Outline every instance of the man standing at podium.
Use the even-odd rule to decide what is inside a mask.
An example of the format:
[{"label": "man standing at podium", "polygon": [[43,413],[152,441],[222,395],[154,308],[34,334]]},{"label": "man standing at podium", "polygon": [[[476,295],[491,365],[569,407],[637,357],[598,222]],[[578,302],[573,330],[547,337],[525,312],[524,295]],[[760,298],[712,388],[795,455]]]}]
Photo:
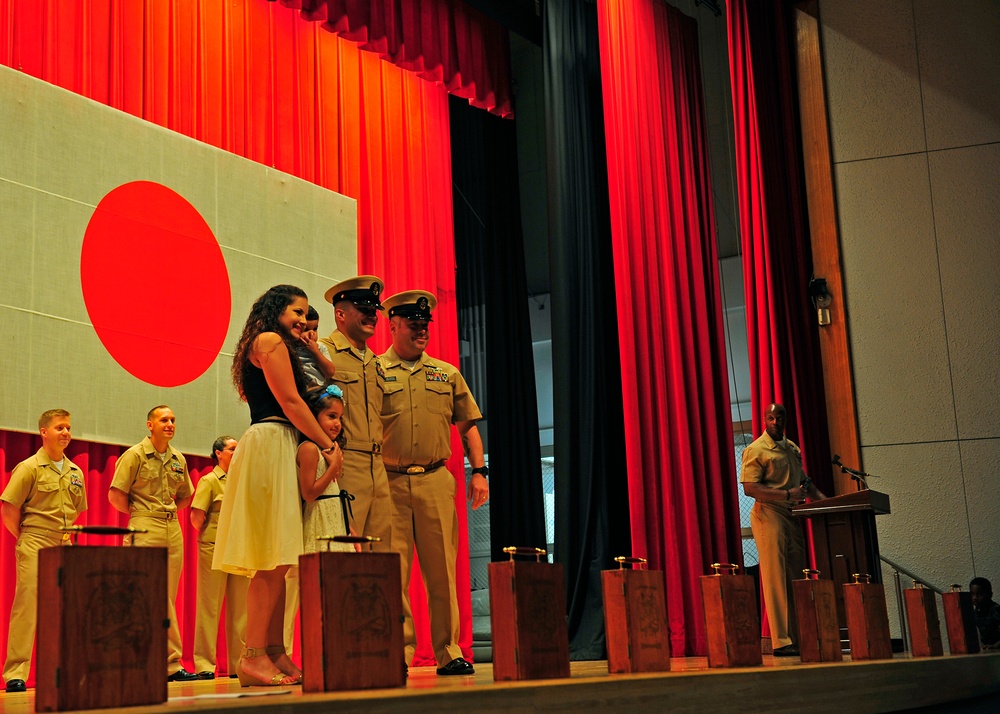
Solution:
[{"label": "man standing at podium", "polygon": [[431,293],[417,290],[396,294],[385,301],[393,344],[381,358],[385,374],[382,420],[384,427],[383,451],[392,501],[393,550],[401,555],[404,620],[405,658],[410,664],[417,644],[408,592],[415,545],[428,598],[431,637],[440,676],[474,674],[473,665],[463,658],[458,644],[460,625],[456,586],[456,565],[458,538],[458,520],[456,512],[456,480],[445,464],[451,454],[451,423],[456,425],[473,470],[466,494],[475,510],[489,498],[483,444],[476,423],[483,417],[463,377],[455,367],[425,354],[436,297]]},{"label": "man standing at podium", "polygon": [[150,435],[123,453],[117,461],[108,497],[113,507],[130,516],[129,526],[148,532],[124,536],[125,545],[164,547],[168,549],[168,617],[171,623],[168,630],[167,677],[169,682],[190,681],[198,678],[196,674],[187,671],[181,666],[182,644],[175,604],[183,561],[183,536],[177,519],[178,511],[189,505],[194,491],[184,456],[168,444],[174,438],[176,419],[172,410],[166,405],[159,405],[149,411],[146,424]]},{"label": "man standing at podium", "polygon": [[799,656],[792,586],[792,580],[801,577],[806,564],[805,542],[801,526],[790,510],[808,497],[816,500],[825,498],[803,471],[800,448],[784,436],[787,415],[784,406],[771,403],[764,412],[765,432],[743,451],[741,478],[745,495],[756,500],[750,515],[752,532],[758,549],[762,584],[774,656]]},{"label": "man standing at podium", "polygon": [[43,446],[32,456],[14,467],[10,480],[0,495],[0,511],[4,525],[16,539],[16,586],[11,610],[7,654],[3,669],[7,692],[24,692],[29,672],[37,617],[38,552],[43,548],[70,544],[70,535],[58,529],[74,524],[81,512],[88,509],[83,471],[65,456],[64,452],[71,440],[70,413],[62,408],[43,412],[38,422]]}]

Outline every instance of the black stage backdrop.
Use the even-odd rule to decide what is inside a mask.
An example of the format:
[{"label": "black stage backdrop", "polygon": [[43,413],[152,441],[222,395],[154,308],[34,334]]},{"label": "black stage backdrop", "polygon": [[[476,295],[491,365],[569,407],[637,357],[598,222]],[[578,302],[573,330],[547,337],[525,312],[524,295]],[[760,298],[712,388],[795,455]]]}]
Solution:
[{"label": "black stage backdrop", "polygon": [[456,286],[461,334],[478,329],[475,324],[462,325],[463,317],[473,323],[482,323],[485,332],[486,418],[489,445],[491,560],[508,559],[502,552],[504,546],[546,547],[546,538],[535,384],[518,187],[518,174],[515,123],[469,106],[467,101],[450,97],[450,107],[455,238],[457,272]]},{"label": "black stage backdrop", "polygon": [[604,658],[605,647],[600,571],[613,567],[612,557],[631,553],[615,292],[596,9],[594,3],[575,0],[546,0],[543,13],[543,42],[552,308],[552,334],[556,494],[556,559],[566,567],[571,658],[580,660]]}]

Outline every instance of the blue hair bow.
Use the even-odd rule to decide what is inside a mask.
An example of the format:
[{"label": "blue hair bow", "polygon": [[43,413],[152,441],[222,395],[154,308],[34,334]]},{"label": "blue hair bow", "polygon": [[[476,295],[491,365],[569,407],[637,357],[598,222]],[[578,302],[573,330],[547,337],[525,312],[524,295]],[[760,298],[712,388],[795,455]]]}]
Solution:
[{"label": "blue hair bow", "polygon": [[335,384],[330,384],[322,391],[321,395],[323,399],[332,397],[343,400],[343,390]]}]

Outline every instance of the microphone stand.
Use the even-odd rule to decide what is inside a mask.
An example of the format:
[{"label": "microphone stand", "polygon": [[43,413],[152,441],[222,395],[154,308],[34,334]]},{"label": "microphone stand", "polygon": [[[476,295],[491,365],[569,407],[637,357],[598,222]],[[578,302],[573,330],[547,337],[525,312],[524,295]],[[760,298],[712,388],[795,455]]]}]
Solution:
[{"label": "microphone stand", "polygon": [[845,473],[850,475],[852,479],[858,482],[859,486],[858,490],[871,490],[866,480],[870,475],[870,474],[850,468],[842,464],[839,459],[839,455],[835,455],[832,464],[840,467],[842,473]]}]

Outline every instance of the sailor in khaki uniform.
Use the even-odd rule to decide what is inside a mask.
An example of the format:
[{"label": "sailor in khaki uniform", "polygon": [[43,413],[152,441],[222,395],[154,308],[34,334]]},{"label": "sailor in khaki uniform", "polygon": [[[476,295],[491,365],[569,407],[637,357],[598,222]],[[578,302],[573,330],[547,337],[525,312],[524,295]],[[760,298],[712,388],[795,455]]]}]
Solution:
[{"label": "sailor in khaki uniform", "polygon": [[799,656],[792,586],[792,580],[799,577],[806,564],[805,542],[801,524],[791,511],[792,506],[805,501],[806,497],[821,499],[825,497],[803,472],[800,448],[784,436],[786,410],[781,404],[770,404],[765,413],[765,432],[743,451],[741,477],[745,494],[756,501],[751,511],[751,528],[758,549],[762,584],[774,656]]},{"label": "sailor in khaki uniform", "polygon": [[177,518],[178,510],[189,505],[194,490],[183,455],[168,444],[175,432],[175,415],[167,405],[160,405],[149,411],[146,424],[151,434],[123,453],[118,459],[109,492],[109,501],[117,510],[130,515],[129,526],[149,532],[124,536],[125,545],[166,547],[168,551],[168,615],[169,619],[167,673],[170,682],[195,680],[197,676],[181,667],[182,643],[175,605],[183,561],[183,537]]},{"label": "sailor in khaki uniform", "polygon": [[214,679],[216,666],[216,647],[221,608],[224,598],[226,605],[226,637],[228,666],[227,671],[230,677],[235,677],[236,667],[244,643],[246,624],[246,599],[249,578],[212,569],[217,527],[230,462],[237,445],[237,440],[229,436],[221,436],[213,443],[213,457],[218,465],[199,479],[191,504],[190,517],[192,525],[198,533],[199,555],[194,657],[195,670],[200,679]]},{"label": "sailor in khaki uniform", "polygon": [[4,524],[16,539],[16,586],[11,610],[7,652],[2,674],[8,692],[24,692],[29,671],[36,626],[38,553],[42,548],[69,544],[69,534],[58,530],[74,523],[81,512],[87,509],[87,503],[83,472],[63,454],[71,439],[70,413],[65,410],[56,409],[43,412],[38,422],[43,446],[32,456],[14,467],[10,480],[0,495],[0,510]]},{"label": "sailor in khaki uniform", "polygon": [[451,454],[451,423],[456,425],[473,472],[466,494],[474,510],[487,501],[488,487],[483,446],[476,422],[483,417],[461,373],[452,365],[427,355],[428,330],[437,298],[426,291],[407,291],[386,299],[393,344],[381,358],[385,374],[382,418],[384,427],[383,454],[389,481],[393,510],[393,550],[401,555],[403,593],[405,658],[410,664],[417,644],[408,593],[415,545],[428,598],[431,634],[439,675],[473,675],[473,665],[464,659],[459,644],[460,625],[456,586],[458,523],[455,500],[457,480],[445,465]]},{"label": "sailor in khaki uniform", "polygon": [[325,299],[333,305],[337,329],[321,341],[328,347],[331,361],[336,368],[333,380],[344,392],[343,433],[347,439],[344,455],[343,474],[338,481],[341,488],[356,497],[352,504],[355,530],[360,535],[381,537],[374,549],[378,551],[390,551],[391,520],[388,483],[381,455],[382,439],[382,424],[381,419],[383,375],[380,360],[365,344],[374,334],[379,310],[383,309],[379,299],[384,283],[376,276],[358,276],[335,285],[325,292]]}]

